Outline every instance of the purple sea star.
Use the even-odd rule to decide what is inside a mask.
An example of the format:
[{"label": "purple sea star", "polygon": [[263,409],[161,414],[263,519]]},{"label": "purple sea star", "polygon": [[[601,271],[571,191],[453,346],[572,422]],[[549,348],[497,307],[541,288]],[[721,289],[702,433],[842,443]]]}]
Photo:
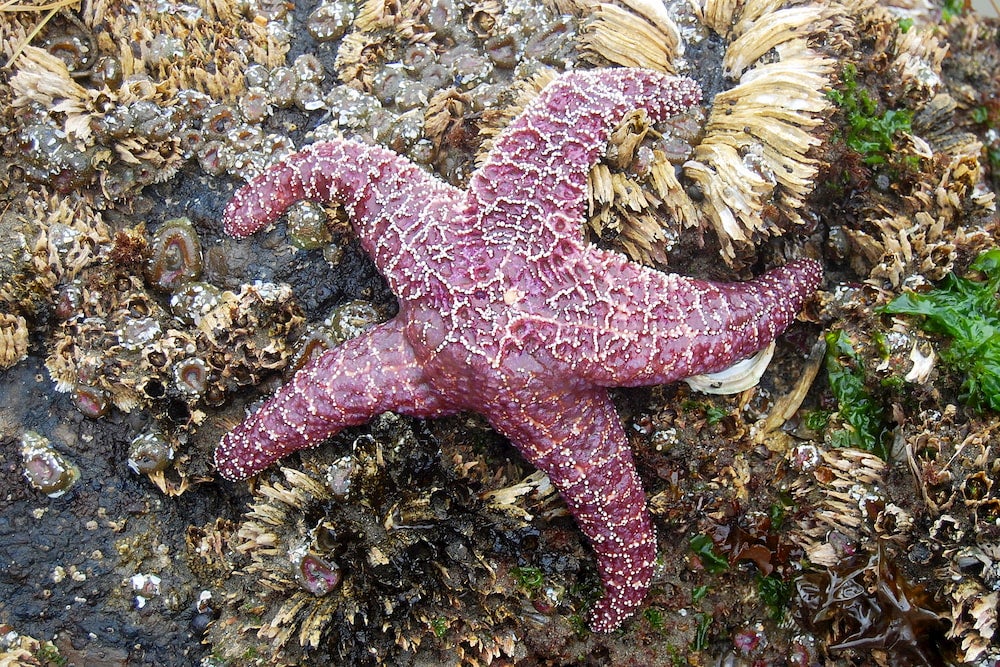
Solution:
[{"label": "purple sea star", "polygon": [[656,551],[654,531],[626,438],[606,388],[658,384],[723,369],[765,347],[791,322],[803,301],[821,282],[820,264],[801,259],[746,283],[720,284],[659,272],[584,243],[582,235],[588,169],[598,160],[614,125],[631,109],[641,107],[657,122],[699,101],[701,91],[693,81],[636,68],[568,72],[551,83],[497,139],[485,163],[472,175],[467,192],[446,185],[391,151],[344,140],[313,144],[252,181],[235,195],[224,213],[226,231],[242,238],[276,220],[292,203],[302,199],[342,203],[362,243],[400,301],[397,317],[314,359],[256,413],[224,437],[215,453],[218,469],[227,479],[244,479],[297,449],[316,446],[338,431],[389,410],[424,418],[471,410],[485,415],[558,489],[595,552],[604,591],[589,620],[593,631],[611,631],[638,608],[649,586]]}]

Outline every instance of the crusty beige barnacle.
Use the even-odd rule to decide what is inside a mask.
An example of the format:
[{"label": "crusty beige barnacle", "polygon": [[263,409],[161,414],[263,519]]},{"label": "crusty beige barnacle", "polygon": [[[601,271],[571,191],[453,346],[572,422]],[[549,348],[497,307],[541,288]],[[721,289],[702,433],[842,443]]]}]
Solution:
[{"label": "crusty beige barnacle", "polygon": [[[609,142],[609,156],[628,157],[612,166],[610,159],[595,167],[590,179],[592,204],[588,223],[597,236],[622,248],[631,258],[647,263],[663,262],[679,230],[695,225],[715,231],[725,260],[734,264],[740,251],[750,250],[761,237],[780,235],[799,222],[806,198],[812,191],[820,164],[813,153],[823,143],[823,125],[831,106],[823,91],[829,88],[834,62],[810,46],[849,22],[842,4],[807,2],[790,7],[768,0],[742,2],[708,0],[695,6],[693,14],[674,8],[689,33],[704,39],[713,31],[726,42],[721,70],[736,84],[717,94],[710,103],[700,133],[692,136],[689,155],[672,158],[683,167],[681,180],[672,176],[673,166],[664,153],[654,150],[650,160],[636,149],[646,129],[636,127],[632,138],[616,133]],[[616,3],[575,0],[572,8],[587,19],[580,41],[584,56],[598,64],[639,65],[671,73],[683,63],[684,44],[674,20],[661,3],[627,0]],[[650,193],[644,202],[637,193]]]},{"label": "crusty beige barnacle", "polygon": [[28,344],[28,332],[26,320],[20,316],[0,312],[0,369],[10,368],[27,356]]},{"label": "crusty beige barnacle", "polygon": [[594,3],[584,0],[578,3],[581,8],[593,4],[590,14],[591,18],[581,37],[581,45],[585,54],[607,60],[626,67],[647,67],[671,73],[675,72],[674,61],[684,51],[679,30],[660,2],[644,2],[640,0],[624,0],[625,7],[603,2]]},{"label": "crusty beige barnacle", "polygon": [[751,243],[756,235],[776,235],[782,232],[771,217],[763,216],[767,203],[776,206],[784,218],[794,223],[801,222],[800,210],[814,185],[819,163],[809,153],[823,142],[820,127],[830,106],[823,92],[829,85],[834,62],[811,48],[808,41],[828,30],[835,7],[817,4],[774,10],[773,3],[751,2],[726,17],[727,3],[707,2],[703,12],[707,25],[729,41],[723,61],[725,73],[738,81],[737,85],[715,96],[704,130],[704,138],[694,149],[684,168],[684,175],[699,186],[702,196],[699,207],[721,241],[723,256],[729,261],[735,260],[737,248]]}]

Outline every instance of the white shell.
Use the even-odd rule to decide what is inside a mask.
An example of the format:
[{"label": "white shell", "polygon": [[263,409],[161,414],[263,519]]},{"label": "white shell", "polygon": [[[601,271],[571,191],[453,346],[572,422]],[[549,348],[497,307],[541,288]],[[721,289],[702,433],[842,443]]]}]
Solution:
[{"label": "white shell", "polygon": [[721,371],[689,377],[684,380],[694,390],[709,394],[735,394],[757,385],[768,365],[773,355],[775,345],[773,340],[768,346],[751,357],[740,361]]}]

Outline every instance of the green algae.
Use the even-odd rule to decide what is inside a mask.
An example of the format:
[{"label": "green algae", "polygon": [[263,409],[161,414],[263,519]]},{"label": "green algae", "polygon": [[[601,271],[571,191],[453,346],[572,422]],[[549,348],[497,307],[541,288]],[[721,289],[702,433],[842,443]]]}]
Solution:
[{"label": "green algae", "polygon": [[943,279],[937,288],[923,293],[907,292],[897,297],[884,308],[885,313],[919,316],[921,328],[928,332],[943,335],[948,341],[940,353],[942,361],[949,367],[965,375],[959,399],[979,412],[987,408],[1000,412],[1000,304],[997,299],[997,291],[1000,286],[1000,249],[995,248],[980,255],[970,266],[970,271],[980,273],[981,279],[963,278],[951,273]]}]

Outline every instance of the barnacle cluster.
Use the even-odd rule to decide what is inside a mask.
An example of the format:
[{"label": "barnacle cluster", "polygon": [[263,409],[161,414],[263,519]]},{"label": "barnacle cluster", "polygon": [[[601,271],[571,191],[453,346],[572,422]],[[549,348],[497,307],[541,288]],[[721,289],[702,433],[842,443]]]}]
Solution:
[{"label": "barnacle cluster", "polygon": [[72,283],[66,289],[79,291],[79,305],[72,316],[60,323],[54,334],[46,364],[60,392],[94,393],[126,413],[140,406],[173,413],[176,421],[201,420],[201,416],[190,411],[198,404],[217,405],[235,388],[261,382],[263,374],[283,367],[292,353],[289,339],[303,321],[288,286],[265,283],[245,284],[238,292],[222,291],[205,284],[188,285],[180,296],[193,292],[200,305],[188,308],[188,301],[174,297],[172,310],[165,309],[137,277],[127,276],[102,284]]},{"label": "barnacle cluster", "polygon": [[476,477],[458,456],[448,457],[404,418],[386,414],[374,421],[368,433],[345,433],[335,439],[338,444],[305,455],[300,469],[285,468],[256,487],[253,503],[229,544],[241,556],[234,565],[255,585],[232,590],[209,636],[218,655],[235,658],[250,651],[282,665],[329,661],[353,664],[412,664],[446,655],[469,664],[488,664],[498,656],[518,657],[524,649],[516,643],[518,628],[538,612],[524,610],[527,602],[514,586],[509,569],[521,551],[520,541],[531,533],[525,501],[543,502],[552,497],[552,487],[532,482],[507,494],[502,490],[484,496],[474,492]]},{"label": "barnacle cluster", "polygon": [[[799,509],[790,539],[803,547],[811,568],[797,581],[799,617],[805,626],[825,637],[829,651],[876,650],[878,664],[943,664],[944,659],[970,663],[986,658],[995,659],[997,560],[1000,550],[1000,500],[993,482],[999,472],[995,455],[997,428],[993,421],[943,402],[941,395],[918,390],[907,400],[897,399],[896,411],[914,411],[894,429],[888,462],[871,452],[801,441],[786,451],[782,486]],[[867,366],[871,367],[871,341],[856,334]],[[834,423],[825,427],[828,442]]]},{"label": "barnacle cluster", "polygon": [[10,367],[26,355],[29,328],[46,318],[50,312],[57,287],[62,282],[71,280],[86,268],[95,264],[110,241],[109,230],[100,213],[80,197],[62,197],[42,190],[15,186],[8,190],[4,208],[0,216],[0,339],[0,368]]},{"label": "barnacle cluster", "polygon": [[883,490],[883,476],[886,465],[883,460],[870,453],[850,448],[829,448],[813,443],[795,446],[786,455],[786,463],[800,475],[791,479],[787,486],[792,498],[811,509],[800,521],[796,531],[796,540],[803,548],[811,563],[819,565],[834,565],[857,551],[862,540],[873,536],[877,520],[883,519],[886,512],[894,516],[893,529],[902,529],[912,523],[912,519],[906,511],[887,502]]},{"label": "barnacle cluster", "polygon": [[881,665],[934,665],[953,658],[951,644],[944,639],[949,627],[949,611],[937,598],[939,582],[911,581],[913,571],[897,564],[905,554],[912,569],[930,542],[917,536],[915,515],[921,511],[906,497],[895,497],[885,483],[887,463],[871,453],[849,448],[837,449],[812,443],[795,446],[784,457],[790,473],[785,486],[798,506],[809,510],[798,515],[790,539],[803,546],[811,567],[795,580],[795,608],[800,623],[824,639],[825,650],[835,655],[863,651]]},{"label": "barnacle cluster", "polygon": [[996,48],[1000,26],[996,21],[985,21],[974,13],[953,18],[949,25],[949,57],[942,70],[942,77],[950,86],[962,112],[959,117],[964,128],[977,134],[984,145],[984,156],[983,165],[987,183],[995,192],[1000,186],[1000,80],[1000,51]]},{"label": "barnacle cluster", "polygon": [[1000,579],[1000,491],[994,483],[1000,470],[995,452],[1000,443],[1000,434],[996,422],[963,414],[952,404],[942,410],[928,409],[904,426],[905,458],[914,481],[921,507],[931,523],[927,536],[910,547],[910,559],[932,566],[938,571],[944,597],[951,606],[949,636],[955,640],[961,661],[996,660],[1000,655],[997,645],[997,589]]},{"label": "barnacle cluster", "polygon": [[28,332],[27,323],[24,317],[3,312],[0,316],[0,368],[9,368],[26,357],[28,350]]},{"label": "barnacle cluster", "polygon": [[[449,0],[433,3],[370,0],[360,3],[348,30],[337,46],[335,70],[343,85],[333,86],[321,102],[333,115],[322,132],[339,132],[381,143],[419,163],[433,165],[438,175],[457,185],[463,184],[472,170],[469,152],[477,143],[477,120],[503,94],[511,81],[521,79],[542,65],[565,67],[575,61],[573,40],[577,19],[556,12],[540,3]],[[346,13],[337,2],[321,6],[309,19],[313,32],[325,30],[332,16],[337,17],[333,33],[339,32]]]},{"label": "barnacle cluster", "polygon": [[[146,431],[136,435],[130,447],[128,464],[134,471],[146,474],[165,492],[182,493],[193,480],[210,478],[208,459],[181,452],[184,445],[207,417],[206,409],[221,405],[238,388],[260,383],[266,374],[285,368],[294,354],[293,341],[303,318],[288,286],[260,282],[244,285],[237,291],[224,291],[206,283],[187,283],[173,296],[169,310],[136,276],[111,276],[107,281],[93,276],[70,283],[64,289],[76,305],[69,317],[59,322],[52,334],[46,364],[57,391],[69,392],[78,410],[92,419],[106,415],[112,406],[124,412],[143,409],[152,420]],[[163,474],[169,468],[175,469],[182,479],[168,482]]]},{"label": "barnacle cluster", "polygon": [[830,85],[834,60],[815,49],[845,17],[840,3],[774,3],[763,0],[741,3],[710,0],[688,9],[637,2],[614,3],[576,0],[559,4],[582,18],[580,45],[585,58],[595,63],[651,67],[667,71],[685,71],[684,49],[694,47],[704,59],[707,46],[721,40],[724,82],[709,81],[707,117],[701,118],[696,111],[653,129],[641,113],[628,116],[611,139],[608,157],[590,174],[590,229],[605,242],[616,245],[635,260],[661,264],[685,227],[713,231],[726,262],[739,265],[760,241],[803,226],[802,208],[812,191],[820,161],[814,154],[824,138],[822,128],[831,106],[822,91]]},{"label": "barnacle cluster", "polygon": [[[847,209],[853,222],[831,226],[831,249],[858,274],[880,284],[897,287],[920,276],[926,280],[939,280],[952,269],[961,252],[979,252],[991,243],[992,235],[982,221],[995,207],[995,194],[984,184],[983,143],[963,117],[975,101],[961,77],[944,77],[943,69],[947,47],[924,13],[917,12],[913,27],[905,27],[898,15],[881,6],[859,1],[856,11],[856,24],[877,57],[855,60],[860,68],[854,73],[852,64],[840,72],[842,95],[869,97],[872,107],[848,119],[847,125],[872,122],[872,114],[899,113],[910,120],[907,127],[899,127],[881,140],[891,142],[892,150],[885,155],[864,154],[833,141],[826,180],[865,195],[848,197],[840,210]],[[859,163],[880,163],[875,170]]]},{"label": "barnacle cluster", "polygon": [[62,13],[46,23],[32,46],[24,44],[34,24],[33,15],[5,14],[6,28],[0,49],[13,60],[10,88],[19,119],[6,139],[23,156],[17,166],[29,180],[50,184],[61,193],[86,188],[96,196],[114,203],[148,185],[171,177],[185,158],[198,152],[210,137],[217,102],[232,102],[245,88],[243,73],[252,62],[274,67],[283,62],[290,36],[280,29],[280,23],[262,25],[245,16],[238,3],[201,1],[174,8],[154,2],[142,2],[135,6],[100,1],[83,3],[78,13]]}]

